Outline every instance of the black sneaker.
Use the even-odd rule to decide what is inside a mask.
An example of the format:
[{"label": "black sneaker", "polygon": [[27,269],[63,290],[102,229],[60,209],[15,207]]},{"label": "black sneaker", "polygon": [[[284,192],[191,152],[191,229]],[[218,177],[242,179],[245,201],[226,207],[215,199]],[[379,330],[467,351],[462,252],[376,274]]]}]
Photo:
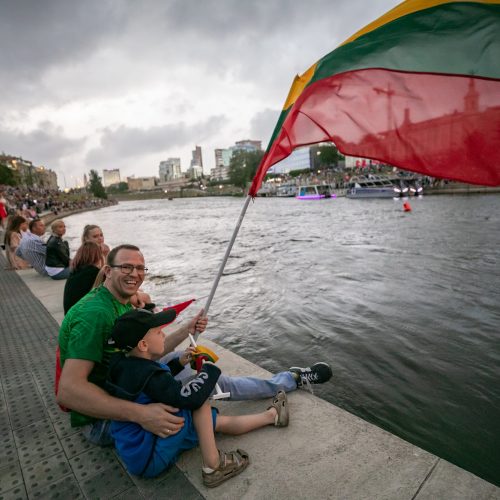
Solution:
[{"label": "black sneaker", "polygon": [[301,387],[304,385],[308,386],[310,384],[321,384],[327,382],[332,376],[332,372],[331,368],[327,363],[323,362],[319,362],[309,367],[304,368],[298,367],[292,367],[288,370],[296,376],[297,382],[297,386]]}]

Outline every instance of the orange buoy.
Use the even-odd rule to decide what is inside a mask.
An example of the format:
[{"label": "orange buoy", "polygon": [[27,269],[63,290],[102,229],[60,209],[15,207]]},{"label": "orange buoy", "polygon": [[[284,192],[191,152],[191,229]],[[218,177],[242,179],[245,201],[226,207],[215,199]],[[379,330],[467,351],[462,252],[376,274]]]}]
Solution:
[{"label": "orange buoy", "polygon": [[404,202],[403,207],[404,211],[407,212],[411,212],[412,209],[410,204],[408,203],[410,202]]}]

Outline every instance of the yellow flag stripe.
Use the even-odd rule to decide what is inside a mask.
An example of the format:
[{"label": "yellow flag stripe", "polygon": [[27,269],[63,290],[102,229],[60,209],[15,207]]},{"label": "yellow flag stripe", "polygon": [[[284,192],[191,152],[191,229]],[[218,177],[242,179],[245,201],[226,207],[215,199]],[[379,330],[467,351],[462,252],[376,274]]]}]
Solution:
[{"label": "yellow flag stripe", "polygon": [[361,36],[374,30],[385,24],[386,24],[406,15],[430,8],[449,3],[472,3],[495,4],[500,4],[500,0],[416,0],[407,0],[394,8],[376,20],[366,26],[357,32],[340,45],[344,45],[360,37]]}]

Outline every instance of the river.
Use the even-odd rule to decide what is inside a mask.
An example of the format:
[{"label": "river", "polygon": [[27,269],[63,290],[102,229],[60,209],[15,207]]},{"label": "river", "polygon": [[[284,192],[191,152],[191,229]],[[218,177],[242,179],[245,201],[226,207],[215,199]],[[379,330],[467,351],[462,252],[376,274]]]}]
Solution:
[{"label": "river", "polygon": [[[315,388],[315,394],[391,432],[500,486],[500,195],[432,196],[409,200],[414,211],[404,214],[401,201],[335,199],[318,201],[272,198],[260,198],[251,203],[210,309],[209,338],[273,372],[322,360],[330,362],[334,375],[332,382]],[[143,287],[160,305],[197,297],[200,308],[206,299],[243,204],[243,198],[210,198],[134,201],[66,218],[71,251],[75,252],[85,223],[100,224],[110,247],[125,242],[140,245],[150,270]]]}]

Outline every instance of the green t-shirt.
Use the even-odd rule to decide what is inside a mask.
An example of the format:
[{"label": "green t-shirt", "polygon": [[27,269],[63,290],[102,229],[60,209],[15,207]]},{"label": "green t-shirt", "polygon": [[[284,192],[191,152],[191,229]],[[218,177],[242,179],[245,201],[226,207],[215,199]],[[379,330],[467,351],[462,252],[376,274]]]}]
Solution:
[{"label": "green t-shirt", "polygon": [[[68,311],[60,328],[58,340],[60,351],[61,367],[67,359],[79,359],[93,361],[95,364],[88,378],[89,381],[99,386],[104,387],[110,355],[117,351],[112,347],[107,345],[107,341],[110,335],[116,318],[133,308],[130,304],[123,304],[118,301],[105,286],[101,286],[92,290]],[[79,413],[72,410],[71,415],[71,426],[80,426],[92,423],[95,419]]]}]

